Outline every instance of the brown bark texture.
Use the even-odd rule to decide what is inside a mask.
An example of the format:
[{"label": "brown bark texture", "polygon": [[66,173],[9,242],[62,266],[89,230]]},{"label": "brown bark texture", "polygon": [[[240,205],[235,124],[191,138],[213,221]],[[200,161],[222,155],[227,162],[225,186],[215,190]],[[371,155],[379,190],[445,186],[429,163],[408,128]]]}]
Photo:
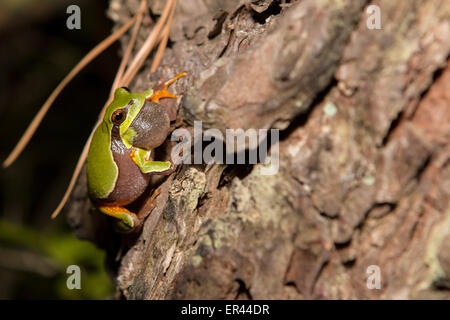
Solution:
[{"label": "brown bark texture", "polygon": [[[195,120],[203,120],[203,129],[216,128],[225,133],[226,129],[280,129],[279,170],[275,175],[261,175],[262,165],[227,165],[221,164],[179,165],[173,174],[154,182],[160,191],[155,207],[146,220],[141,233],[131,239],[113,234],[104,218],[88,209],[84,176],[80,179],[68,209],[69,220],[78,236],[95,241],[109,252],[108,266],[117,284],[118,296],[130,299],[379,299],[450,298],[450,65],[450,1],[441,0],[419,1],[308,0],[290,1],[258,0],[178,0],[167,49],[160,68],[152,74],[147,63],[130,87],[136,92],[151,87],[160,79],[166,79],[185,70],[190,75],[178,81],[171,90],[183,96],[177,103],[171,102],[182,127],[190,129]],[[120,26],[138,9],[138,0],[112,1],[108,15]],[[378,5],[381,15],[381,29],[368,29],[368,5]],[[379,266],[381,289],[368,289],[368,266]],[[152,18],[160,15],[166,1],[151,1]],[[152,24],[149,19],[140,30],[138,46],[142,43]],[[124,49],[129,36],[123,36]]]}]

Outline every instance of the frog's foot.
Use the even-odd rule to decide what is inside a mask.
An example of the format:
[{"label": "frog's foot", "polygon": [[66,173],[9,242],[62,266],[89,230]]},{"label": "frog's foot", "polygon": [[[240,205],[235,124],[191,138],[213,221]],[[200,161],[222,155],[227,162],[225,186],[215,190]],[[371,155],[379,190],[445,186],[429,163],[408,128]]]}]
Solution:
[{"label": "frog's foot", "polygon": [[133,148],[130,154],[130,158],[133,160],[143,173],[161,173],[165,172],[171,168],[171,161],[151,161],[150,158],[151,151],[139,148]]},{"label": "frog's foot", "polygon": [[157,103],[158,103],[160,99],[165,98],[176,98],[179,96],[167,92],[168,87],[178,79],[182,77],[187,75],[187,72],[182,72],[177,75],[173,78],[167,81],[164,86],[162,90],[159,91],[155,91],[148,99],[147,97],[147,101],[151,101]]},{"label": "frog's foot", "polygon": [[134,213],[123,207],[117,206],[108,206],[102,205],[97,208],[103,213],[118,219],[117,223],[115,224],[115,228],[117,232],[122,233],[128,233],[134,229],[135,227],[139,225],[139,221],[138,217]]}]

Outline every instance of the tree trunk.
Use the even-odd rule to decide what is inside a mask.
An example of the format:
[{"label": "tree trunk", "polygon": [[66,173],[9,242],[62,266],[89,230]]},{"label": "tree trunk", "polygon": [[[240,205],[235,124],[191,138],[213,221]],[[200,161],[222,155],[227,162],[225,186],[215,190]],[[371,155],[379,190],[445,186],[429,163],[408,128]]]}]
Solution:
[{"label": "tree trunk", "polygon": [[[146,64],[131,87],[135,91],[151,88],[156,81],[186,70],[190,76],[174,84],[174,91],[184,94],[177,113],[183,127],[192,128],[194,120],[202,120],[204,129],[265,129],[280,129],[279,153],[279,172],[274,175],[262,175],[263,165],[214,164],[182,165],[159,185],[160,193],[140,235],[132,241],[111,233],[107,227],[92,221],[106,218],[88,212],[84,178],[80,180],[69,209],[69,219],[79,236],[94,240],[109,251],[109,266],[117,280],[118,295],[130,299],[352,299],[450,298],[450,288],[450,69],[448,62],[450,51],[450,1],[427,1],[301,0],[297,1],[251,0],[184,0],[178,2],[170,37],[171,43],[156,74]],[[109,15],[120,26],[137,10],[138,0],[112,1]],[[381,16],[381,29],[369,29],[371,15],[365,11],[369,5],[378,5]],[[161,13],[165,1],[151,1],[151,11],[155,16]],[[141,40],[148,34],[148,26],[140,30]],[[378,269],[380,284],[377,288]]]}]

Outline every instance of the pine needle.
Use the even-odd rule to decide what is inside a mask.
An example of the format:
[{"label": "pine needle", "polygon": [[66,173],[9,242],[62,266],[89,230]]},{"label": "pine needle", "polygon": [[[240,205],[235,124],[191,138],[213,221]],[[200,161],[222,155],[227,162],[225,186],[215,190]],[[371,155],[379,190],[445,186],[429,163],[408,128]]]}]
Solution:
[{"label": "pine needle", "polygon": [[83,68],[116,40],[125,32],[126,32],[135,21],[137,17],[135,16],[126,24],[109,36],[95,47],[71,70],[51,94],[32,121],[21,138],[12,151],[3,163],[2,166],[5,168],[12,164],[21,153],[32,137],[50,107],[59,94],[64,88]]},{"label": "pine needle", "polygon": [[168,40],[170,32],[173,17],[175,10],[175,3],[172,7],[168,21],[163,31],[162,35],[162,39],[159,45],[156,53],[151,66],[151,72],[155,72],[158,67],[163,57],[164,53]]},{"label": "pine needle", "polygon": [[[110,96],[110,100],[112,100],[113,94],[116,87],[122,86],[121,82],[123,77],[124,72],[133,48],[137,37],[138,31],[141,25],[146,7],[146,0],[141,0],[141,4],[137,15],[137,19],[131,35],[130,41],[125,52],[120,65],[111,89]],[[109,101],[105,104],[108,105]]]},{"label": "pine needle", "polygon": [[175,0],[169,0],[166,5],[160,18],[152,31],[146,40],[142,47],[136,55],[131,63],[129,68],[125,74],[123,80],[124,85],[128,85],[134,77],[155,45],[162,30],[165,24],[172,7],[175,6],[176,2]]}]

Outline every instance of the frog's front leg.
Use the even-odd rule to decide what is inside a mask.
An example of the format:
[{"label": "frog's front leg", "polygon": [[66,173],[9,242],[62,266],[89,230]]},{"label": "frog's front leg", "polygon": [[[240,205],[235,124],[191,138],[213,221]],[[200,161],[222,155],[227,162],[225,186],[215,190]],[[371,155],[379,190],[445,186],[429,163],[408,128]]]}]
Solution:
[{"label": "frog's front leg", "polygon": [[179,96],[167,92],[168,87],[178,79],[182,77],[187,75],[187,72],[182,72],[177,75],[173,78],[167,81],[164,86],[162,90],[153,92],[153,93],[148,99],[147,97],[147,101],[151,101],[157,103],[158,103],[160,99],[165,98],[173,98],[175,99]]},{"label": "frog's front leg", "polygon": [[163,173],[171,168],[171,161],[151,161],[150,159],[151,151],[139,148],[133,147],[132,146],[132,150],[130,154],[131,159],[133,160],[143,173]]},{"label": "frog's front leg", "polygon": [[117,232],[123,233],[127,233],[137,226],[140,222],[138,218],[134,213],[123,207],[119,206],[113,206],[99,205],[98,208],[101,212],[114,218],[118,219],[117,223],[114,226]]}]

